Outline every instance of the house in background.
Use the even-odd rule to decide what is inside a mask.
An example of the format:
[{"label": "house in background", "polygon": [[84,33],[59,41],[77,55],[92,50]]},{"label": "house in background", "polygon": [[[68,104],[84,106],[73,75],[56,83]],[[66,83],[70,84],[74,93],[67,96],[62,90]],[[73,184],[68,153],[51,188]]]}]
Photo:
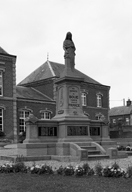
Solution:
[{"label": "house in background", "polygon": [[111,138],[122,137],[132,137],[132,102],[129,98],[127,102],[126,101],[126,106],[122,106],[111,108],[109,112],[110,128],[110,134]]},{"label": "house in background", "polygon": [[[55,81],[60,78],[60,74],[63,72],[65,65],[54,62],[48,61],[48,60],[28,76],[16,86],[16,56],[9,54],[0,47],[0,131],[2,131],[6,134],[7,138],[10,138],[16,141],[20,132],[25,132],[25,118],[29,116],[30,113],[33,113],[37,118],[42,119],[49,119],[55,116],[56,110],[56,86]],[[85,81],[81,85],[81,93],[82,103],[84,114],[88,116],[89,119],[99,121],[102,117],[108,120],[109,102],[109,91],[110,87],[102,84],[93,79],[79,71],[76,68],[75,71],[76,75],[82,77]],[[95,132],[90,134],[96,134],[96,129]]]}]

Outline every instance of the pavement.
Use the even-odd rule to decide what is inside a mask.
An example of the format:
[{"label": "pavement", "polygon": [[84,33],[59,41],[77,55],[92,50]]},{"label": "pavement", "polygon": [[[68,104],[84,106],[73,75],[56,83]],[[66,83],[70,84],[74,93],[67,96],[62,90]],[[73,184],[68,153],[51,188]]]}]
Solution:
[{"label": "pavement", "polygon": [[16,155],[17,155],[17,144],[10,144],[8,145],[7,145],[3,147],[0,148],[0,156],[12,156],[13,154],[13,156]]},{"label": "pavement", "polygon": [[6,149],[16,149],[17,148],[17,144],[9,144],[3,147]]}]

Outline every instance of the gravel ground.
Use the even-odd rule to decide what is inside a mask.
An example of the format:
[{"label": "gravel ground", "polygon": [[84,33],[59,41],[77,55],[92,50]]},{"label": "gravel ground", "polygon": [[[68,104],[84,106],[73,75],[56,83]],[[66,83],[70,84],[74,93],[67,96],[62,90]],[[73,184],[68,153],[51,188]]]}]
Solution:
[{"label": "gravel ground", "polygon": [[[60,167],[62,165],[64,167],[70,164],[71,165],[75,166],[80,164],[81,165],[87,162],[91,168],[95,168],[93,167],[99,162],[100,162],[102,166],[110,165],[114,163],[115,161],[119,164],[121,168],[125,169],[129,166],[132,166],[132,156],[127,157],[129,158],[115,159],[107,159],[95,161],[90,161],[68,162],[51,161],[37,161],[34,163],[38,165],[45,164],[52,166],[53,169]],[[0,156],[6,156],[17,155],[17,149],[7,149],[1,148],[0,151]],[[24,163],[28,166],[33,166],[31,165],[35,162],[26,162]],[[0,160],[0,165],[1,165],[5,163],[9,162],[10,161],[6,161]]]}]

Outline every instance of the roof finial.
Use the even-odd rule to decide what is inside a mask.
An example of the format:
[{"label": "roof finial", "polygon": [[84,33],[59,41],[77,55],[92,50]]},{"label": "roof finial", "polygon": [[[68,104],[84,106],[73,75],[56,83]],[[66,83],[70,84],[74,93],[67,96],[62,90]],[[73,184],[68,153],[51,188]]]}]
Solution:
[{"label": "roof finial", "polygon": [[49,53],[47,51],[47,61],[49,61]]}]

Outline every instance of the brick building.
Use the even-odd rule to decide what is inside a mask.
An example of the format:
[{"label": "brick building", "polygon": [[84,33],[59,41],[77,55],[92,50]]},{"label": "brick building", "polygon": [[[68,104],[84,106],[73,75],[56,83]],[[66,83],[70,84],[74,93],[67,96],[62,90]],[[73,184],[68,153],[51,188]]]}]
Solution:
[{"label": "brick building", "polygon": [[[51,61],[47,61],[38,68],[16,86],[16,75],[15,70],[16,56],[9,54],[0,47],[0,130],[4,132],[7,137],[17,140],[17,135],[21,132],[25,131],[25,124],[24,119],[30,114],[28,113],[33,113],[37,118],[42,119],[48,119],[52,118],[55,114],[56,108],[56,86],[55,82],[60,76],[64,69],[64,64],[59,64]],[[98,82],[86,75],[76,69],[75,68],[75,73],[79,76],[84,78],[85,80],[81,85],[81,89],[82,103],[84,114],[88,116],[89,119],[94,120],[98,120],[103,117],[108,121],[109,99],[109,91],[110,87],[102,84]]]},{"label": "brick building", "polygon": [[110,129],[110,135],[112,138],[125,137],[123,138],[128,137],[132,137],[132,103],[130,99],[127,100],[129,101],[127,101],[125,106],[114,107],[110,109],[109,113]]}]

